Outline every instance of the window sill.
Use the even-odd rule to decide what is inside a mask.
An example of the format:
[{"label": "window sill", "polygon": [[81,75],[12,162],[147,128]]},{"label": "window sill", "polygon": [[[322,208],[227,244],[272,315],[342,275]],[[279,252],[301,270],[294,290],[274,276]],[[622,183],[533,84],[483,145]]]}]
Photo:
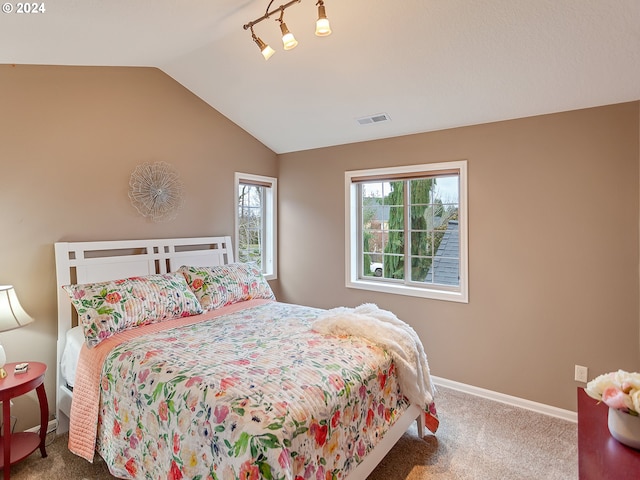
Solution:
[{"label": "window sill", "polygon": [[396,285],[374,281],[360,280],[353,280],[346,283],[346,287],[350,288],[373,291],[384,293],[417,297],[462,303],[468,303],[468,296],[466,292],[421,288],[404,285]]}]

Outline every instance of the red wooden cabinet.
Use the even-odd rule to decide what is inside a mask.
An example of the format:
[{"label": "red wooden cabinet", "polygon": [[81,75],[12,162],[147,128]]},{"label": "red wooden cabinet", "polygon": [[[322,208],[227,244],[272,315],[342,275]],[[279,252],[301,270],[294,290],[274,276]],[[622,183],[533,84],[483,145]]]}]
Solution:
[{"label": "red wooden cabinet", "polygon": [[610,435],[607,424],[608,408],[605,404],[599,403],[587,395],[582,388],[578,388],[578,440],[579,480],[605,480],[609,479],[622,480],[636,480],[640,478],[640,451],[635,450],[620,443]]},{"label": "red wooden cabinet", "polygon": [[[6,364],[7,377],[0,379],[0,399],[2,403],[3,425],[2,437],[0,443],[0,466],[4,471],[4,479],[8,480],[10,476],[10,465],[22,460],[39,448],[42,456],[46,457],[45,443],[49,412],[45,389],[43,383],[47,367],[44,363],[36,362],[29,362],[28,372],[16,375],[14,371],[16,363]],[[36,390],[40,408],[41,420],[40,433],[27,432],[11,433],[10,400],[33,390]]]}]

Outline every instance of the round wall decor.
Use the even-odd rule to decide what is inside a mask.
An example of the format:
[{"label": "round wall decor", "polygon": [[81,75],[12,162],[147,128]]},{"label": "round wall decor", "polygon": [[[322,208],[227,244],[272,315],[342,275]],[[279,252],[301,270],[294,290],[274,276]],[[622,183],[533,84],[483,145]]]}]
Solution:
[{"label": "round wall decor", "polygon": [[149,217],[155,222],[166,221],[175,218],[183,203],[183,187],[178,175],[169,164],[162,162],[157,162],[152,164],[147,163],[137,166],[131,175],[129,185],[129,197],[132,204],[142,216]]}]

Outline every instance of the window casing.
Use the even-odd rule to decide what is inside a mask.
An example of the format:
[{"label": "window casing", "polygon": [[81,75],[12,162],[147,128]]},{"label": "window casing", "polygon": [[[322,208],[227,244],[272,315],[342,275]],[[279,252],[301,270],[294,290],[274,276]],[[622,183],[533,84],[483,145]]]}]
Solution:
[{"label": "window casing", "polygon": [[439,163],[354,171],[345,173],[347,260],[346,287],[468,303],[467,189],[467,161]]},{"label": "window casing", "polygon": [[277,200],[277,178],[236,172],[235,177],[236,206],[235,223],[235,254],[237,261],[242,262],[254,261],[259,265],[263,273],[268,280],[277,278],[277,227],[277,214],[276,210]]}]

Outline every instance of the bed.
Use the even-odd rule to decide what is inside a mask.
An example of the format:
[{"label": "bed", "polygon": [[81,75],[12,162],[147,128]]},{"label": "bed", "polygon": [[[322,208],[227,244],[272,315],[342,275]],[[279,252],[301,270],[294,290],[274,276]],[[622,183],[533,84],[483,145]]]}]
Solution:
[{"label": "bed", "polygon": [[[60,242],[55,244],[58,297],[58,331],[57,410],[58,434],[70,430],[70,450],[92,461],[95,451],[104,458],[112,474],[120,478],[287,478],[332,478],[365,479],[415,420],[421,437],[425,426],[435,433],[438,419],[432,397],[426,394],[428,402],[408,400],[407,374],[398,372],[407,358],[392,355],[372,341],[342,332],[321,333],[320,320],[336,320],[321,309],[276,302],[263,278],[252,277],[243,264],[234,263],[230,237],[211,237],[91,242]],[[108,282],[116,291],[109,300],[116,300],[124,279],[133,279],[135,289],[152,281],[173,282],[169,289],[164,282],[145,298],[146,305],[157,292],[183,308],[165,321],[141,321],[133,326],[103,328],[100,308],[89,313],[78,307],[92,286]],[[202,292],[200,272],[227,274],[216,288],[227,296],[237,288],[237,302]],[[225,283],[239,271],[252,281]],[[96,332],[87,327],[86,316],[98,318]],[[166,308],[155,303],[153,307],[167,318]],[[177,278],[187,283],[174,287]]]}]

